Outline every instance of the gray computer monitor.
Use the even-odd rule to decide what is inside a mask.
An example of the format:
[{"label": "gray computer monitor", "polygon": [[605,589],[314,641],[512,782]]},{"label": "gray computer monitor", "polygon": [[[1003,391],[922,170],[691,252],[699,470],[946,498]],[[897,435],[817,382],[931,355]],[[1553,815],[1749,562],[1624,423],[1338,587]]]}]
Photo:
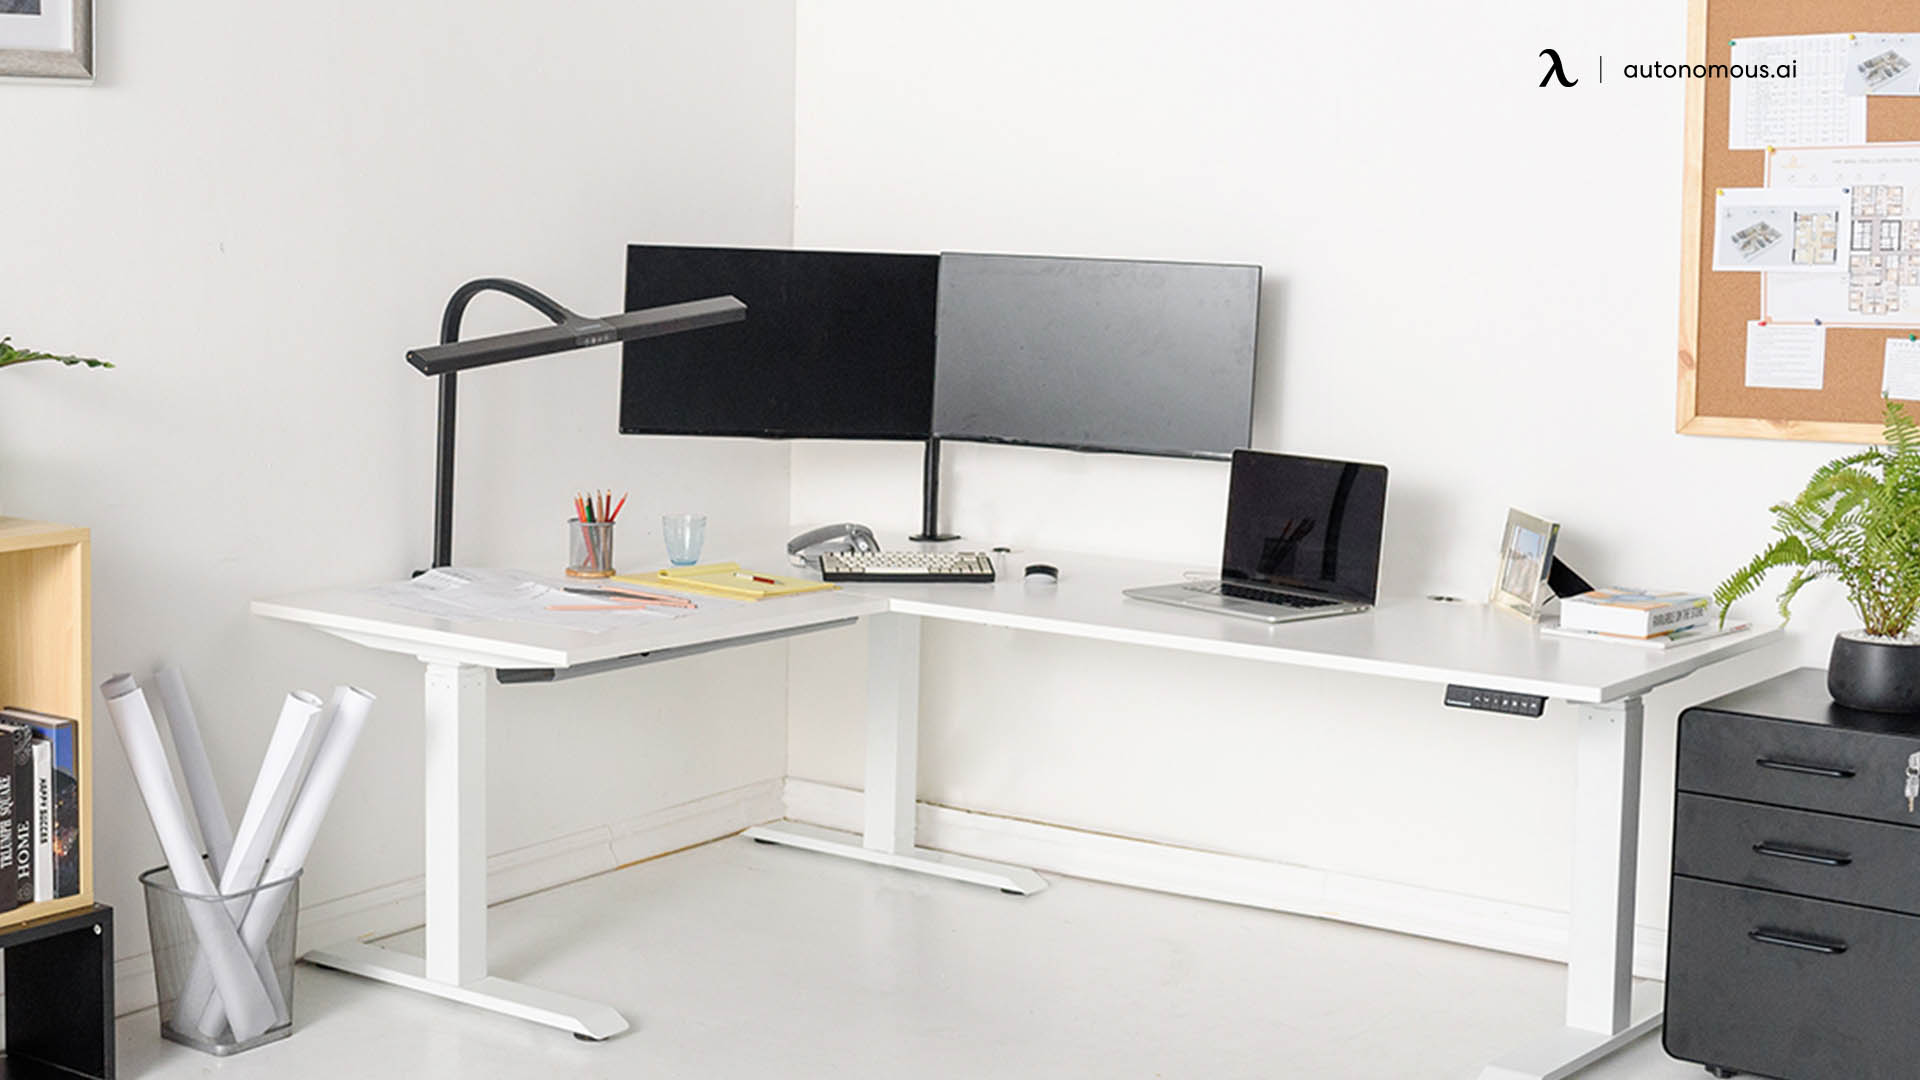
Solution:
[{"label": "gray computer monitor", "polygon": [[1250,265],[942,253],[939,270],[933,433],[939,438],[1177,456],[1226,457],[1250,442],[1254,367],[1261,269]]}]

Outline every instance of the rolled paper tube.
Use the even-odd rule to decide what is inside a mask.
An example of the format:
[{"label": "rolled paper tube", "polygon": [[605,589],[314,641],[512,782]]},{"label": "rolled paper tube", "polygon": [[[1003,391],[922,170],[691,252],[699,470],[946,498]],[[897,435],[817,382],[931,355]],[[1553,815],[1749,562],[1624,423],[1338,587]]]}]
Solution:
[{"label": "rolled paper tube", "polygon": [[[296,796],[283,833],[262,875],[268,884],[286,879],[302,870],[373,703],[375,696],[359,688],[343,687],[334,691],[339,705],[333,713],[309,774]],[[239,931],[248,952],[262,953],[291,890],[271,889],[258,895],[248,909]],[[200,1016],[199,1030],[217,1033],[224,1019],[223,994],[211,998]],[[240,1034],[237,1020],[234,1033]]]},{"label": "rolled paper tube", "polygon": [[154,682],[166,719],[194,815],[215,875],[223,874],[233,842],[232,828],[216,784],[184,679],[178,668],[170,665],[155,671]]},{"label": "rolled paper tube", "polygon": [[[253,896],[240,896],[259,885],[261,874],[291,803],[324,707],[319,697],[297,690],[286,697],[232,848],[232,856],[220,878],[220,895],[234,897],[225,904],[234,926],[240,925]],[[214,991],[210,961],[204,950],[197,954],[178,1001],[195,1006],[179,1013],[184,1017],[200,1016]],[[266,966],[264,982],[278,1021],[290,1020],[290,1012],[270,963]],[[253,960],[256,970],[262,970],[257,955]],[[220,1032],[202,1032],[216,1038]]]},{"label": "rolled paper tube", "polygon": [[[120,674],[105,681],[101,688],[178,890],[207,898],[217,891],[196,844],[171,774],[157,727],[144,694],[130,675]],[[273,1023],[276,1012],[249,958],[248,951],[224,907],[217,902],[188,898],[184,905],[202,950],[207,955],[218,1000],[231,1011],[236,1040],[246,1042],[265,1032]]]}]

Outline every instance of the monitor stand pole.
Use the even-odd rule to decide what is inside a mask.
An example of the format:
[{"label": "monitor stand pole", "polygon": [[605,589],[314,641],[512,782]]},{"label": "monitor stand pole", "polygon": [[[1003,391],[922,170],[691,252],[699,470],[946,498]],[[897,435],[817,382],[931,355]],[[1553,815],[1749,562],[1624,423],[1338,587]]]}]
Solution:
[{"label": "monitor stand pole", "polygon": [[942,533],[938,525],[939,513],[939,484],[940,472],[939,439],[928,438],[924,454],[923,491],[923,516],[921,533],[910,537],[914,542],[939,542],[959,539],[958,534]]}]

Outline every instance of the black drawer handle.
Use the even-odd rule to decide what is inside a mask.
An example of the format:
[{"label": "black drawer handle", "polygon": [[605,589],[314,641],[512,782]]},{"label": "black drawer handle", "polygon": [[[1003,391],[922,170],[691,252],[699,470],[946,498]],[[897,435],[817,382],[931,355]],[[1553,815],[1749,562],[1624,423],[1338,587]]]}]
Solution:
[{"label": "black drawer handle", "polygon": [[1830,867],[1845,867],[1853,861],[1850,855],[1845,853],[1834,853],[1793,847],[1768,841],[1753,844],[1752,850],[1759,855],[1815,864]]},{"label": "black drawer handle", "polygon": [[1856,775],[1853,770],[1762,757],[1755,760],[1759,767],[1781,771],[1839,779],[1851,779]]},{"label": "black drawer handle", "polygon": [[1844,942],[1816,940],[1799,937],[1780,931],[1763,928],[1757,928],[1749,932],[1748,936],[1755,942],[1828,955],[1838,955],[1847,952],[1847,946]]}]

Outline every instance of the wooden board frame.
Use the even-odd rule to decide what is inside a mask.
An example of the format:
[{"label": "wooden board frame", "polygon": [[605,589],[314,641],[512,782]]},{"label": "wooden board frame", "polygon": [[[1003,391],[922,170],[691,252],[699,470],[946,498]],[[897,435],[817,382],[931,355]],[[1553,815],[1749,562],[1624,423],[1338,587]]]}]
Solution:
[{"label": "wooden board frame", "polygon": [[[1703,260],[1711,266],[1710,241],[1703,232],[1709,208],[1708,138],[1717,125],[1709,123],[1707,80],[1686,79],[1685,150],[1683,174],[1681,288],[1675,431],[1691,435],[1784,439],[1874,444],[1883,441],[1880,420],[1839,420],[1790,415],[1769,416],[1707,413],[1702,408],[1702,319],[1717,314],[1702,296]],[[1808,14],[1798,26],[1772,26],[1754,33],[1920,32],[1920,12],[1885,0],[1840,0],[1836,2],[1801,6]],[[1743,0],[1689,0],[1686,62],[1691,65],[1709,63],[1709,23],[1713,11],[1736,8]],[[1886,105],[1887,98],[1870,99],[1869,138],[1875,142],[1872,117],[1876,109],[1920,107]],[[1834,334],[1872,335],[1883,331],[1834,328],[1829,330],[1830,366]],[[1832,380],[1823,391],[1782,391],[1781,395],[1833,394]],[[1887,326],[1885,336],[1907,331],[1905,327]],[[1757,305],[1741,322],[1760,315]],[[1744,365],[1744,352],[1732,361]],[[1724,108],[1724,92],[1717,103]],[[1760,155],[1765,151],[1740,151]]]}]

